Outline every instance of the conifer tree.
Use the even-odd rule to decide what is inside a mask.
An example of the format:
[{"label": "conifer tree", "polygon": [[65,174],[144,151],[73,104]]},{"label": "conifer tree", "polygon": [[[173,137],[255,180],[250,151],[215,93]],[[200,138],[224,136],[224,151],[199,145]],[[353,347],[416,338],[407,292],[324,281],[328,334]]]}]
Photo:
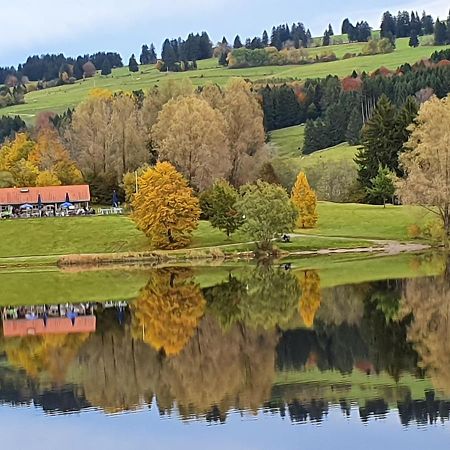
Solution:
[{"label": "conifer tree", "polygon": [[447,40],[447,28],[445,22],[443,22],[438,19],[436,21],[435,28],[434,41],[435,45],[445,45],[445,44]]},{"label": "conifer tree", "polygon": [[130,58],[128,66],[130,72],[138,72],[139,70],[139,66],[135,58],[135,56],[133,53]]},{"label": "conifer tree", "polygon": [[140,61],[141,65],[145,65],[150,64],[149,60],[150,58],[148,45],[144,44],[142,47],[140,58]]},{"label": "conifer tree", "polygon": [[327,29],[324,33],[322,42],[322,46],[329,46],[331,42],[330,36],[328,31]]},{"label": "conifer tree", "polygon": [[395,192],[394,179],[395,181],[395,174],[386,167],[380,165],[376,176],[370,180],[370,186],[366,189],[369,199],[373,203],[382,203],[385,208],[388,199],[392,198]]},{"label": "conifer tree", "polygon": [[156,64],[157,62],[157,56],[155,47],[153,43],[150,45],[149,54],[149,64]]},{"label": "conifer tree", "polygon": [[177,58],[175,51],[171,43],[168,39],[166,39],[163,44],[161,56],[163,61],[164,61],[166,67],[170,72],[174,69]]},{"label": "conifer tree", "polygon": [[243,46],[240,38],[239,35],[237,35],[234,40],[233,47],[235,49],[242,48]]},{"label": "conifer tree", "polygon": [[415,48],[419,46],[420,44],[417,33],[416,31],[412,31],[411,34],[411,36],[409,40],[409,46]]},{"label": "conifer tree", "polygon": [[269,39],[268,34],[266,30],[265,29],[262,35],[262,44],[265,48],[266,47],[269,45]]},{"label": "conifer tree", "polygon": [[101,75],[105,76],[110,75],[112,71],[111,66],[111,65],[108,58],[106,57],[105,56],[101,69]]},{"label": "conifer tree", "polygon": [[311,188],[304,172],[300,172],[292,190],[291,199],[298,212],[297,225],[300,228],[313,228],[316,224],[318,219],[318,215],[316,210],[317,206],[317,198],[315,193]]},{"label": "conifer tree", "polygon": [[361,137],[361,133],[363,125],[362,115],[359,108],[355,108],[351,114],[350,117],[346,133],[346,139],[350,145],[356,145],[360,143]]}]

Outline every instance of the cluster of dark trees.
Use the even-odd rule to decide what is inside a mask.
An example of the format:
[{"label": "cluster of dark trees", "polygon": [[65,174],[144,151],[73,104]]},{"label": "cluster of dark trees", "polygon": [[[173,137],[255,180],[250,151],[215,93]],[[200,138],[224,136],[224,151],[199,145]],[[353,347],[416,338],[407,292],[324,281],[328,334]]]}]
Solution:
[{"label": "cluster of dark trees", "polygon": [[[236,36],[233,43],[233,47],[235,49],[244,47],[251,50],[265,48],[269,46],[274,47],[280,50],[285,47],[304,48],[308,47],[311,43],[312,37],[310,30],[305,28],[304,24],[300,22],[296,23],[293,23],[291,27],[287,24],[278,25],[273,27],[270,38],[267,31],[264,30],[261,37],[256,36],[252,38],[247,38],[244,45],[239,35]],[[225,37],[222,43],[226,42]]]},{"label": "cluster of dark trees", "polygon": [[63,54],[55,55],[56,54],[36,55],[28,57],[25,63],[20,65],[15,69],[14,67],[6,68],[0,68],[0,84],[4,84],[8,76],[13,75],[20,81],[24,76],[30,81],[48,81],[61,78],[61,74],[66,74],[70,78],[81,79],[85,74],[85,64],[89,62],[94,66],[94,69],[101,69],[107,64],[111,68],[122,67],[123,65],[121,56],[117,53],[113,52],[97,52],[96,54],[79,56],[75,58],[67,57]]},{"label": "cluster of dark trees", "polygon": [[430,35],[434,33],[434,19],[424,11],[421,18],[417,12],[400,11],[399,11],[396,17],[387,10],[383,15],[380,30],[381,37],[392,39],[393,38],[401,38],[415,36]]},{"label": "cluster of dark trees", "polygon": [[213,57],[213,48],[211,40],[206,32],[202,32],[201,34],[190,34],[185,41],[180,38],[171,40],[166,39],[163,44],[161,56],[163,68],[159,70],[180,71],[180,63],[187,65],[187,62],[195,62],[199,60],[207,59]]},{"label": "cluster of dark trees", "polygon": [[370,39],[372,34],[372,30],[370,26],[367,21],[361,21],[356,23],[354,26],[347,17],[342,24],[342,34],[347,34],[350,42],[366,42]]},{"label": "cluster of dark trees", "polygon": [[437,63],[443,60],[450,60],[450,49],[446,49],[444,50],[436,51],[432,54],[430,59],[435,63]]},{"label": "cluster of dark trees", "polygon": [[329,78],[324,93],[330,90],[335,94],[324,98],[327,100],[321,102],[320,115],[316,120],[308,120],[305,129],[305,141],[303,150],[306,154],[347,141],[354,145],[360,143],[361,130],[363,125],[371,115],[376,104],[383,95],[397,107],[402,107],[407,101],[409,97],[413,97],[417,103],[427,100],[434,92],[440,99],[450,93],[450,70],[446,67],[440,67],[428,68],[420,66],[413,69],[410,65],[404,65],[401,69],[402,76],[387,77],[381,74],[371,78],[365,74],[361,75],[362,85],[360,92],[345,92],[337,79]]},{"label": "cluster of dark trees", "polygon": [[142,65],[155,64],[156,64],[157,60],[157,56],[154,44],[152,43],[149,48],[149,46],[145,44],[142,46],[140,58],[140,62]]},{"label": "cluster of dark trees", "polygon": [[370,189],[374,180],[379,172],[381,167],[387,169],[399,177],[403,177],[403,172],[399,164],[399,157],[403,150],[404,144],[408,141],[410,134],[409,127],[417,115],[419,107],[415,97],[409,97],[402,106],[398,106],[390,100],[386,95],[382,95],[377,104],[371,117],[363,129],[361,142],[362,146],[356,157],[356,162],[358,166],[358,181],[367,193],[366,200],[373,203],[380,203],[384,201],[376,195],[370,193]]},{"label": "cluster of dark trees", "polygon": [[450,11],[448,16],[447,21],[440,21],[438,18],[435,25],[435,44],[437,45],[441,45],[450,44]]},{"label": "cluster of dark trees", "polygon": [[[411,95],[419,103],[426,100],[435,93],[440,99],[450,93],[450,69],[446,67],[427,67],[422,64],[412,67],[407,63],[400,68],[401,76],[386,76],[382,74],[371,76],[364,73],[359,77],[355,72],[352,77],[357,78],[361,86],[357,89],[347,90],[341,80],[334,75],[323,79],[307,79],[303,87],[299,89],[292,85],[266,86],[260,89],[266,132],[304,123],[306,123],[303,152],[306,154],[347,141],[353,145],[360,143],[362,126],[369,119],[380,97],[384,94],[396,107],[402,107]],[[436,60],[445,59],[447,52],[434,54]]]},{"label": "cluster of dark trees", "polygon": [[18,116],[13,117],[5,116],[0,116],[0,144],[4,142],[8,138],[13,137],[16,133],[25,129],[26,125],[24,121]]}]

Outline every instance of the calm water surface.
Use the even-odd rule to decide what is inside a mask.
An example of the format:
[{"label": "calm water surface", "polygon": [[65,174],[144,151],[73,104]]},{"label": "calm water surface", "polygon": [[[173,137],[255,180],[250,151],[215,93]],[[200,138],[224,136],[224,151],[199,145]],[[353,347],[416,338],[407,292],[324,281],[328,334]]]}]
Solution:
[{"label": "calm water surface", "polygon": [[0,376],[0,422],[2,449],[261,449],[345,448],[349,449],[450,448],[450,275],[444,255],[408,255],[395,258],[349,259],[294,261],[290,270],[282,266],[233,266],[75,272],[34,271],[0,273],[0,303],[2,307],[2,324]]}]

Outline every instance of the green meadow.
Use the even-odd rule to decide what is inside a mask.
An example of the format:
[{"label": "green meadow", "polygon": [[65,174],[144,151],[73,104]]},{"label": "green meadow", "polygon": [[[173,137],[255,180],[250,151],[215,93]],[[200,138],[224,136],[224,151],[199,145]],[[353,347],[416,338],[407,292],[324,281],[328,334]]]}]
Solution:
[{"label": "green meadow", "polygon": [[[382,66],[393,69],[407,62],[414,63],[423,58],[428,58],[434,51],[444,47],[426,46],[411,49],[408,45],[408,39],[398,39],[396,49],[393,53],[371,56],[363,56],[332,62],[307,65],[274,66],[239,69],[231,69],[220,67],[216,59],[211,59],[198,62],[198,70],[181,73],[161,73],[152,66],[142,66],[139,73],[130,73],[127,67],[113,70],[112,74],[106,77],[101,75],[69,85],[28,93],[25,98],[25,104],[10,107],[2,109],[2,114],[21,115],[24,120],[32,121],[39,112],[46,111],[61,112],[70,107],[74,107],[88,96],[90,91],[94,88],[104,88],[116,91],[148,90],[166,80],[189,78],[195,86],[200,86],[210,82],[224,86],[231,77],[243,77],[252,81],[269,82],[279,80],[302,80],[309,78],[325,77],[330,74],[343,77],[351,74],[353,70],[371,72]],[[338,58],[342,58],[345,53],[360,53],[364,44],[358,43],[334,45],[325,48],[321,47],[310,49],[311,55],[328,51],[335,52]]]}]

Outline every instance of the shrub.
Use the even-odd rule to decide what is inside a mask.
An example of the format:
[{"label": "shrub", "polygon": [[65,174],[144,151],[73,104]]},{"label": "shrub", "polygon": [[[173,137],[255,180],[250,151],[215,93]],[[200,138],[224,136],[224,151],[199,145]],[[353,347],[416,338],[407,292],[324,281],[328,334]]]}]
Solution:
[{"label": "shrub", "polygon": [[422,234],[422,230],[419,225],[415,224],[413,224],[408,226],[407,231],[408,237],[411,239],[416,239],[420,238]]}]

